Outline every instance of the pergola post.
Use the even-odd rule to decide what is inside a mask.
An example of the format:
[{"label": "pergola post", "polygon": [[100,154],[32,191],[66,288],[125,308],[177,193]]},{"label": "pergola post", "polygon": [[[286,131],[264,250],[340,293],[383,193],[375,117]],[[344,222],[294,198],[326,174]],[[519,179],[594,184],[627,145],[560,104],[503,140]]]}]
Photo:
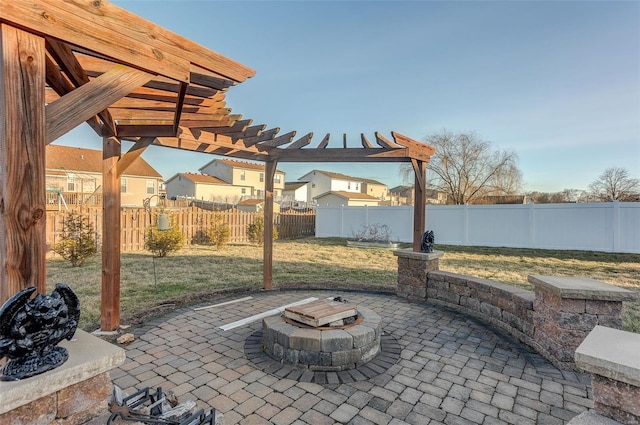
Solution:
[{"label": "pergola post", "polygon": [[277,160],[273,160],[265,162],[265,178],[264,233],[263,256],[263,289],[268,290],[272,290],[272,269],[273,247],[274,205],[273,204],[274,182],[277,165]]},{"label": "pergola post", "polygon": [[34,286],[40,294],[46,292],[45,258],[46,252],[45,201],[45,138],[46,121],[44,92],[45,76],[45,44],[43,38],[4,24],[0,24],[0,48],[1,52],[0,79],[2,86],[0,97],[0,112],[2,119],[0,126],[0,305],[23,288]]},{"label": "pergola post", "polygon": [[103,137],[103,205],[102,242],[102,265],[101,316],[101,331],[115,331],[120,324],[120,217],[121,195],[120,179],[117,166],[121,153],[121,141],[115,137]]},{"label": "pergola post", "polygon": [[413,244],[413,252],[421,252],[422,236],[425,230],[426,220],[426,214],[425,210],[426,204],[426,161],[412,160],[415,176],[414,193],[415,191],[414,208]]}]

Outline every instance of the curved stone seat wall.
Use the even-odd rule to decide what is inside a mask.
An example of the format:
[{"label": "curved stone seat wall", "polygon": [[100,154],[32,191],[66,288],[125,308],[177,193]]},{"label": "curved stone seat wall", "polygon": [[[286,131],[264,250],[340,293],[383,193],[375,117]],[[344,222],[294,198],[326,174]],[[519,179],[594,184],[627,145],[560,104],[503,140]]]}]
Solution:
[{"label": "curved stone seat wall", "polygon": [[440,251],[425,253],[400,250],[393,253],[398,257],[398,279],[397,292],[399,296],[415,300],[423,300],[444,305],[478,318],[503,330],[533,348],[559,368],[568,370],[575,369],[574,353],[576,349],[594,327],[600,325],[618,329],[622,328],[621,312],[623,302],[636,300],[638,296],[636,292],[614,286],[586,277],[567,277],[530,275],[527,280],[535,287],[532,291],[489,280],[441,271],[438,267],[438,260],[444,253]]},{"label": "curved stone seat wall", "polygon": [[497,282],[474,277],[441,271],[427,273],[427,280],[426,297],[429,301],[444,305],[471,315],[502,329],[528,345],[533,345],[534,331],[534,292]]}]

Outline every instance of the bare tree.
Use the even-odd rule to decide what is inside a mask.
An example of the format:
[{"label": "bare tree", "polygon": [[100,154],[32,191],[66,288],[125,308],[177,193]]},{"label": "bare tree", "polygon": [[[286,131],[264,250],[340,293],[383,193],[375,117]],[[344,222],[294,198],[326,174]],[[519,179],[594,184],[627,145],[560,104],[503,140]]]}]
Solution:
[{"label": "bare tree", "polygon": [[[481,139],[474,133],[452,133],[445,130],[425,137],[425,142],[435,147],[436,151],[428,165],[428,180],[430,187],[447,194],[454,204],[472,203],[476,199],[490,195],[504,195],[515,194],[520,188],[523,176],[517,166],[517,155],[513,152],[492,150],[490,143]],[[406,166],[401,168],[400,172],[403,177],[407,178],[412,168]]]},{"label": "bare tree", "polygon": [[616,200],[623,201],[630,201],[636,199],[640,192],[640,181],[636,178],[632,178],[627,170],[620,167],[612,167],[607,169],[599,176],[597,180],[590,184],[589,189],[592,195],[597,199],[604,201],[612,201]]}]

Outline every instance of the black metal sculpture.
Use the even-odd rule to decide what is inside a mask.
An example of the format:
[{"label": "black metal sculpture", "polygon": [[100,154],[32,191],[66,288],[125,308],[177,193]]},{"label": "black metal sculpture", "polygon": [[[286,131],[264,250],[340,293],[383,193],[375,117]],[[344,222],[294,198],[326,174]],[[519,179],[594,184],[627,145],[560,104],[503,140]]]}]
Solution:
[{"label": "black metal sculpture", "polygon": [[31,300],[31,295],[37,290],[33,286],[22,290],[16,294],[5,303],[0,310],[0,357],[7,357],[11,360],[3,367],[1,380],[15,380],[30,377],[58,367],[68,359],[68,351],[63,347],[56,345],[65,338],[70,340],[73,336],[77,327],[80,314],[79,301],[76,295],[67,285],[58,283],[50,296],[39,294]]},{"label": "black metal sculpture", "polygon": [[433,252],[434,238],[434,232],[432,231],[426,231],[423,235],[422,239],[421,248],[421,252],[423,252],[428,253]]}]

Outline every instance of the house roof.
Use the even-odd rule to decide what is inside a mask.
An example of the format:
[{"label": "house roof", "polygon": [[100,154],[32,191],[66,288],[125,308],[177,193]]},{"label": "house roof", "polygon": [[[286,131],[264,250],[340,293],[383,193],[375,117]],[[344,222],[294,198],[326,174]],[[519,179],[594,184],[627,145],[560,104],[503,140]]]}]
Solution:
[{"label": "house roof", "polygon": [[305,181],[303,182],[285,182],[284,189],[285,190],[295,190],[304,186],[308,184],[309,183]]},{"label": "house roof", "polygon": [[[47,172],[56,170],[95,173],[102,174],[103,170],[102,167],[103,155],[102,151],[75,147],[50,144],[46,148],[45,160]],[[138,176],[159,178],[163,178],[150,164],[140,157],[138,157],[127,168],[123,174],[125,176]]]},{"label": "house roof", "polygon": [[401,194],[404,192],[413,190],[413,186],[404,185],[400,185],[389,189],[388,193],[396,193]]},{"label": "house roof", "polygon": [[216,177],[203,174],[191,173],[179,173],[178,175],[186,178],[194,182],[194,183],[209,184],[225,185],[229,185],[229,183],[223,180]]},{"label": "house roof", "polygon": [[370,200],[379,202],[380,199],[370,195],[363,193],[358,192],[336,191],[329,191],[315,197],[314,199],[318,199],[326,196],[333,195],[341,197],[345,199],[352,200]]},{"label": "house roof", "polygon": [[[265,172],[265,165],[263,164],[256,163],[244,161],[240,161],[228,159],[215,159],[209,162],[198,170],[204,169],[209,165],[215,162],[221,163],[229,166],[235,168],[239,168],[257,171]],[[276,170],[276,173],[283,174],[287,174],[280,170]]]},{"label": "house roof", "polygon": [[364,178],[351,176],[344,174],[335,172],[320,170],[313,170],[305,175],[305,176],[315,172],[323,174],[328,177],[335,179],[351,181],[364,183],[371,184],[375,184],[379,185],[386,186],[386,185],[382,183],[375,180]]},{"label": "house roof", "polygon": [[253,205],[259,205],[264,203],[264,200],[262,199],[256,199],[253,198],[249,199],[245,199],[240,201],[237,205],[241,205],[240,206],[244,205],[248,206]]}]

